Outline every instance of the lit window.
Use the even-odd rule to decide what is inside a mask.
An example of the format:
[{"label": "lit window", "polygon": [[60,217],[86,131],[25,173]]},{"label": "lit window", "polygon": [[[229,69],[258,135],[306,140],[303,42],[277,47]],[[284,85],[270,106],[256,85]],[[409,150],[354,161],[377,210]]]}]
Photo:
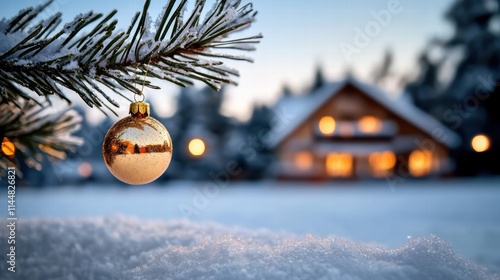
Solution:
[{"label": "lit window", "polygon": [[195,138],[191,140],[188,145],[188,149],[191,155],[196,156],[201,156],[204,154],[205,150],[205,145],[204,141],[198,138]]},{"label": "lit window", "polygon": [[373,134],[377,133],[381,130],[382,124],[380,120],[379,119],[372,116],[365,116],[359,120],[358,126],[360,131],[367,134]]},{"label": "lit window", "polygon": [[295,165],[298,169],[302,170],[306,170],[310,169],[313,163],[313,157],[311,153],[307,152],[298,152],[295,156],[294,162],[295,160]]},{"label": "lit window", "polygon": [[410,154],[409,159],[409,170],[411,174],[412,175],[416,177],[424,176],[430,173],[432,168],[433,159],[432,154],[430,151],[426,150],[415,150]]},{"label": "lit window", "polygon": [[481,134],[474,136],[471,142],[471,145],[475,152],[482,152],[487,151],[490,147],[490,142],[489,138],[485,135]]},{"label": "lit window", "polygon": [[353,167],[353,158],[351,154],[345,153],[332,153],[327,156],[326,161],[326,171],[328,175],[335,177],[347,177],[351,176]]},{"label": "lit window", "polygon": [[321,118],[319,122],[319,129],[322,134],[326,135],[330,135],[334,133],[336,125],[336,123],[333,117],[329,116],[325,116]]},{"label": "lit window", "polygon": [[386,151],[382,152],[378,152],[372,153],[369,157],[369,164],[374,176],[379,177],[385,176],[390,171],[393,169],[396,163],[396,157],[394,153],[390,151]]}]

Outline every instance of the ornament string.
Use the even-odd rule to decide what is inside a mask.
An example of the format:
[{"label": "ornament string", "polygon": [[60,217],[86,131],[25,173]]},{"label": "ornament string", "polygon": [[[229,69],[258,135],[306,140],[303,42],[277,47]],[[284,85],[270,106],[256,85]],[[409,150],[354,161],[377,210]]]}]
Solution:
[{"label": "ornament string", "polygon": [[135,93],[134,96],[134,101],[136,101],[137,102],[136,96],[138,95],[142,97],[142,98],[139,102],[143,102],[145,99],[144,89],[147,77],[149,71],[149,67],[151,62],[151,58],[152,58],[154,54],[152,54],[149,58],[148,63],[146,67],[146,69],[143,80],[142,85],[140,92],[141,93]]}]

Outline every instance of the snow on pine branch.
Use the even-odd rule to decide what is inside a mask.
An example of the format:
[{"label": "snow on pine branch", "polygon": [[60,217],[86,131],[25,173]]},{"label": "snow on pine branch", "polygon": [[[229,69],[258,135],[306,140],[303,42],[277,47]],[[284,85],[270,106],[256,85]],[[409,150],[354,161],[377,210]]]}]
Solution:
[{"label": "snow on pine branch", "polygon": [[[233,279],[356,279],[360,280],[397,279],[498,279],[496,275],[462,258],[447,243],[435,236],[424,238],[412,238],[405,244],[394,250],[381,247],[372,247],[332,236],[325,238],[310,236],[297,236],[265,230],[249,230],[227,227],[212,223],[203,224],[186,221],[149,221],[119,216],[107,218],[49,219],[22,219],[18,226],[23,230],[18,239],[23,246],[16,246],[16,260],[20,265],[16,275],[20,279]],[[0,270],[7,271],[8,263],[0,261]],[[0,239],[6,240],[8,231],[0,231]],[[6,222],[2,219],[0,226],[5,227]]]},{"label": "snow on pine branch", "polygon": [[[188,86],[194,80],[199,80],[216,89],[220,88],[223,83],[236,84],[237,71],[227,71],[225,64],[228,60],[243,60],[251,62],[251,59],[241,55],[218,53],[212,53],[211,49],[231,49],[237,51],[252,51],[262,37],[261,34],[247,38],[227,39],[230,35],[251,26],[256,14],[251,4],[242,5],[240,0],[218,0],[202,19],[201,15],[205,4],[205,0],[197,0],[191,13],[187,14],[187,0],[169,0],[154,23],[148,12],[150,0],[146,0],[143,11],[135,15],[127,31],[115,31],[118,22],[114,17],[116,10],[105,16],[91,11],[79,15],[71,22],[67,23],[61,28],[56,28],[61,22],[61,13],[38,21],[37,16],[53,1],[49,1],[37,7],[24,9],[9,20],[0,20],[0,76],[1,102],[15,102],[17,98],[32,99],[31,92],[47,97],[55,94],[67,101],[72,102],[63,94],[62,87],[75,92],[90,106],[103,107],[107,104],[118,105],[99,88],[106,87],[115,92],[124,89],[141,94],[134,84],[140,74],[144,75],[146,67],[151,72],[150,77],[166,80],[181,86]],[[144,84],[151,88],[158,88],[149,81]]]},{"label": "snow on pine branch", "polygon": [[[31,100],[27,101],[20,99],[15,105],[11,103],[0,104],[0,112],[2,112],[0,119],[0,139],[6,137],[15,144],[16,149],[21,153],[29,167],[41,170],[43,155],[53,159],[66,159],[66,151],[74,151],[76,147],[82,144],[82,140],[78,137],[71,135],[79,129],[82,118],[76,111],[71,109],[61,110],[57,110],[53,108],[47,108],[48,104],[38,104]],[[8,166],[11,165],[9,158],[2,156],[0,159],[0,175],[6,171]]]}]

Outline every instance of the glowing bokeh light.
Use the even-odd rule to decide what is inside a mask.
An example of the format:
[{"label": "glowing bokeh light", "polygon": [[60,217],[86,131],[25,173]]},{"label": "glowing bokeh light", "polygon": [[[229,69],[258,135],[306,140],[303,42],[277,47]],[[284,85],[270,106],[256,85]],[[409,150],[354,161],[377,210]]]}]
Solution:
[{"label": "glowing bokeh light", "polygon": [[490,142],[489,138],[485,135],[481,134],[474,136],[471,142],[471,145],[475,152],[482,152],[487,151],[490,147]]},{"label": "glowing bokeh light", "polygon": [[319,129],[322,134],[326,135],[330,135],[334,133],[336,125],[336,123],[333,117],[329,116],[325,116],[321,118],[319,122]]},{"label": "glowing bokeh light", "polygon": [[194,156],[202,156],[205,152],[205,145],[204,141],[198,138],[194,138],[189,142],[188,147],[189,152]]},{"label": "glowing bokeh light", "polygon": [[7,137],[4,137],[2,142],[1,149],[4,155],[5,155],[11,158],[14,157],[15,153],[15,147],[14,143],[10,141]]},{"label": "glowing bokeh light", "polygon": [[379,119],[372,116],[366,116],[362,118],[361,118],[358,123],[360,131],[367,134],[373,134],[377,133],[381,130],[382,124],[380,120]]},{"label": "glowing bokeh light", "polygon": [[313,164],[313,157],[311,153],[309,152],[298,152],[295,156],[295,164],[298,169],[302,170],[306,170],[311,168]]}]

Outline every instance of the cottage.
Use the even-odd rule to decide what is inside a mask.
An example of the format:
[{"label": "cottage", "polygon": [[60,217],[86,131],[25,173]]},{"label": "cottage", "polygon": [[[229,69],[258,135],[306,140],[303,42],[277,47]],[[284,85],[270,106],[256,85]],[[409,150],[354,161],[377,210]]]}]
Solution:
[{"label": "cottage", "polygon": [[453,164],[449,157],[449,151],[460,144],[460,138],[452,131],[405,99],[392,99],[384,92],[378,88],[361,82],[354,78],[350,77],[342,81],[327,83],[311,94],[300,96],[286,96],[279,101],[274,109],[281,113],[285,112],[291,117],[286,119],[287,123],[278,123],[274,126],[269,143],[276,154],[276,161],[271,169],[278,178],[294,179],[322,180],[334,178],[384,178],[388,176],[417,177],[446,174],[452,171]]}]

